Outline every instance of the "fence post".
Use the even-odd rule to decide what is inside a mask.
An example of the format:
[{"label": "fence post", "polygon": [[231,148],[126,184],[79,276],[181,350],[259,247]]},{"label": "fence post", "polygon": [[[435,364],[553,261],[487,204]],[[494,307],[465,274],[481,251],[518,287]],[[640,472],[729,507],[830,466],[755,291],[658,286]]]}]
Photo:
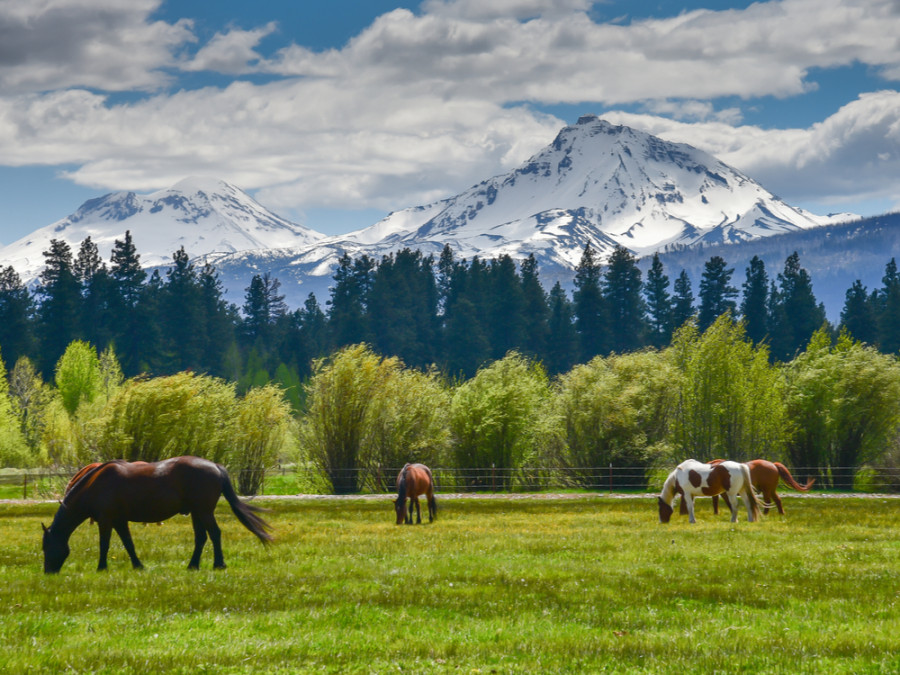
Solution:
[{"label": "fence post", "polygon": [[27,487],[28,477],[27,470],[23,475],[23,500],[27,500]]},{"label": "fence post", "polygon": [[613,466],[612,462],[610,462],[609,467],[609,493],[611,496],[613,485]]},{"label": "fence post", "polygon": [[495,471],[495,465],[496,464],[492,463],[492,471],[491,475],[492,479],[492,492],[496,492]]}]

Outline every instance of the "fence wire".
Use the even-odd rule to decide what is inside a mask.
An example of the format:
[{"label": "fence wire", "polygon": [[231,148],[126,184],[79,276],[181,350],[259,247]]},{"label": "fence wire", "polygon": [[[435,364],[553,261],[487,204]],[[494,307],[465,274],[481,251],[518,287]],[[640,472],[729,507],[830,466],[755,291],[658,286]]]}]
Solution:
[{"label": "fence wire", "polygon": [[[477,492],[544,492],[564,490],[583,490],[601,492],[657,492],[670,469],[653,469],[642,467],[580,467],[466,468],[432,467],[437,492],[447,493]],[[327,476],[319,469],[309,467],[280,466],[268,468],[261,493],[293,494],[284,490],[292,486],[300,488],[298,493],[391,493],[396,491],[396,480],[401,468],[352,469],[334,470]],[[887,493],[900,492],[900,467],[797,467],[790,470],[798,483],[804,484],[809,476],[820,478],[811,491],[831,489],[833,485],[853,485],[852,491],[871,493]],[[75,470],[31,471],[0,474],[0,485],[7,485],[7,498],[49,498],[60,497]],[[273,493],[272,484],[277,476],[294,479]],[[236,485],[240,483],[241,470],[229,471]],[[780,491],[790,492],[790,488],[781,483]]]}]

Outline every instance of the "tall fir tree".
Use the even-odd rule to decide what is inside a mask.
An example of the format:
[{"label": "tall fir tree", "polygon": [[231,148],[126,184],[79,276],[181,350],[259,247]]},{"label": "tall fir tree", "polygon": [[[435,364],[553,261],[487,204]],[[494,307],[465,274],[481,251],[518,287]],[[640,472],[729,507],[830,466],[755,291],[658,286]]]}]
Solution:
[{"label": "tall fir tree", "polygon": [[39,284],[36,291],[40,301],[37,313],[37,331],[40,344],[40,366],[43,373],[50,373],[70,342],[81,338],[81,316],[82,308],[80,288],[73,267],[73,258],[71,248],[65,241],[52,239],[48,250],[44,252],[45,266],[39,277]]},{"label": "tall fir tree", "polygon": [[634,351],[644,346],[644,336],[646,332],[646,309],[641,292],[642,288],[641,272],[637,265],[636,259],[625,247],[617,246],[610,257],[602,277],[601,292],[609,323],[609,349],[619,354]]},{"label": "tall fir tree", "polygon": [[895,259],[893,257],[885,266],[885,273],[882,279],[882,288],[878,290],[876,306],[878,331],[879,335],[878,344],[881,351],[888,354],[897,354],[900,350],[900,276]]},{"label": "tall fir tree", "polygon": [[199,275],[200,303],[204,329],[204,337],[202,346],[201,361],[203,371],[218,377],[226,377],[226,361],[228,348],[236,341],[235,328],[237,318],[233,309],[224,298],[223,286],[214,267],[206,262]]},{"label": "tall fir tree", "polygon": [[718,317],[727,312],[734,314],[736,309],[735,299],[738,294],[737,289],[730,284],[734,269],[729,269],[725,260],[719,256],[712,256],[705,265],[700,284],[699,295],[700,304],[698,314],[698,327],[701,332],[706,330]]},{"label": "tall fir tree", "polygon": [[333,276],[334,284],[331,289],[331,296],[328,302],[328,322],[331,342],[333,349],[349,345],[368,341],[370,338],[367,326],[363,293],[364,291],[363,282],[368,288],[368,283],[362,274],[355,273],[354,263],[349,254],[344,253],[338,261],[338,266]]},{"label": "tall fir tree", "polygon": [[138,307],[143,294],[143,285],[148,276],[140,265],[140,258],[130,232],[126,232],[123,240],[115,240],[111,253],[109,269],[109,290],[108,309],[113,321],[110,332],[124,372],[129,377],[138,374],[157,360],[158,343],[152,338],[158,334],[155,324],[158,317],[156,313],[148,314],[148,307]]},{"label": "tall fir tree", "polygon": [[673,285],[672,312],[672,322],[671,324],[673,333],[695,315],[694,300],[690,277],[683,268]]},{"label": "tall fir tree", "polygon": [[175,372],[185,370],[203,371],[203,356],[206,328],[204,317],[200,284],[196,270],[184,248],[180,247],[173,255],[173,263],[166,273],[166,282],[161,290],[159,322],[168,359],[163,368],[168,372]]},{"label": "tall fir tree", "polygon": [[673,329],[672,322],[672,315],[673,309],[669,289],[670,283],[658,254],[654,253],[643,289],[647,312],[647,323],[648,327],[647,338],[649,344],[657,348],[663,348],[670,343]]},{"label": "tall fir tree", "polygon": [[746,270],[746,279],[742,287],[743,293],[740,309],[741,316],[745,327],[745,335],[756,345],[762,343],[768,335],[768,298],[769,282],[764,262],[757,256],[753,256]]},{"label": "tall fir tree", "polygon": [[545,362],[548,373],[554,375],[566,372],[574,366],[578,359],[578,337],[573,320],[574,316],[573,307],[559,281],[557,281],[551,290],[549,296],[548,336]]},{"label": "tall fir tree", "polygon": [[113,340],[116,317],[111,313],[110,302],[112,289],[111,282],[106,266],[101,257],[97,246],[88,236],[81,244],[73,265],[73,270],[80,285],[82,297],[82,335],[92,344],[102,349]]},{"label": "tall fir tree", "polygon": [[242,332],[248,346],[255,346],[261,354],[269,352],[274,346],[275,327],[282,318],[288,314],[288,308],[284,301],[284,295],[280,293],[281,284],[277,278],[272,278],[268,272],[261,275],[257,274],[252,277],[250,286],[245,291],[245,301],[243,307],[243,328]]},{"label": "tall fir tree", "polygon": [[35,354],[35,344],[32,316],[34,308],[33,298],[18,274],[11,265],[0,269],[0,346],[7,370],[11,370],[19,358]]},{"label": "tall fir tree", "polygon": [[783,272],[778,274],[778,291],[770,304],[772,308],[769,318],[769,328],[772,356],[777,360],[788,361],[804,349],[812,336],[826,321],[824,306],[817,303],[813,293],[811,280],[807,271],[800,266],[798,253],[794,252],[786,259]]},{"label": "tall fir tree", "polygon": [[536,359],[542,358],[546,351],[549,331],[549,317],[550,313],[547,294],[540,282],[538,264],[533,254],[529,255],[520,265],[520,272],[523,301],[523,307],[524,335],[519,347],[524,354]]},{"label": "tall fir tree", "polygon": [[588,242],[576,270],[574,282],[573,305],[576,331],[579,337],[580,357],[582,361],[587,362],[597,355],[605,353],[608,344],[607,313],[601,289],[602,269],[594,250]]},{"label": "tall fir tree", "polygon": [[[488,280],[488,295],[486,299],[487,311],[494,320],[486,323],[491,344],[491,357],[496,360],[503,358],[508,352],[521,347],[525,337],[524,299],[521,281],[515,263],[509,255],[504,254],[490,262]],[[502,320],[496,319],[503,316]]]},{"label": "tall fir tree", "polygon": [[875,297],[868,294],[866,288],[858,278],[846,292],[845,301],[841,313],[841,328],[858,341],[871,345],[876,345],[878,337],[878,331],[875,308]]}]

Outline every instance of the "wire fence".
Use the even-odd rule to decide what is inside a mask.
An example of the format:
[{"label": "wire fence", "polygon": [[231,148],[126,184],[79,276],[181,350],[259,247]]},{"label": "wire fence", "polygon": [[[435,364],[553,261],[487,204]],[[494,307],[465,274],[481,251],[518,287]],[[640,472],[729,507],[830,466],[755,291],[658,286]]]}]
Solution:
[{"label": "wire fence", "polygon": [[[578,490],[601,492],[657,492],[671,468],[654,469],[643,467],[580,467],[466,468],[432,467],[437,492],[457,493],[544,492]],[[350,469],[333,471],[327,477],[320,469],[304,466],[278,466],[267,469],[259,494],[346,494],[353,493],[384,494],[396,492],[396,479],[401,468]],[[837,486],[845,486],[843,490],[867,493],[900,493],[900,467],[794,467],[791,471],[796,480],[803,485],[810,476],[818,479],[812,491],[833,489]],[[75,470],[29,470],[0,473],[0,497],[8,499],[60,498]],[[240,470],[230,472],[236,483],[240,480]],[[790,491],[782,485],[779,490]]]}]

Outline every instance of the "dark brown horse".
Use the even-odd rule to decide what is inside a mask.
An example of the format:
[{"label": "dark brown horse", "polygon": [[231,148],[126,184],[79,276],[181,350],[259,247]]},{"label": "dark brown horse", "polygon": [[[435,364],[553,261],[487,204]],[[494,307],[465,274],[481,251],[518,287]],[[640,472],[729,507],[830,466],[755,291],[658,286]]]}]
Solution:
[{"label": "dark brown horse", "polygon": [[270,526],[256,514],[260,509],[243,503],[237,496],[226,471],[222,466],[198,457],[184,456],[153,463],[130,463],[120,460],[101,463],[79,471],[80,477],[69,487],[50,527],[43,526],[44,572],[58,573],[69,554],[69,537],[81,523],[90,518],[98,523],[100,549],[98,570],[107,569],[107,557],[113,528],[118,534],[135,568],[141,568],[129,530],[128,522],[160,522],[178,514],[191,514],[195,546],[188,568],[198,569],[201,554],[208,535],[213,544],[215,568],[225,568],[221,545],[221,533],[213,513],[220,496],[224,495],[238,520],[265,544],[271,541]]},{"label": "dark brown horse", "polygon": [[[434,495],[434,482],[430,469],[422,464],[413,464],[407,463],[398,475],[397,482],[398,496],[394,501],[396,516],[396,524],[401,525],[404,521],[408,524],[412,524],[412,509],[415,504],[418,525],[422,522],[418,497],[423,494],[427,497],[429,522],[433,521],[436,516],[437,505]],[[409,507],[407,510],[407,496],[409,500]]]},{"label": "dark brown horse", "polygon": [[[786,466],[779,462],[773,462],[757,458],[746,463],[750,471],[752,485],[761,493],[764,501],[762,505],[764,514],[767,514],[772,502],[777,507],[779,514],[784,515],[782,502],[776,491],[780,479],[794,489],[803,492],[808,492],[816,479],[809,479],[805,485],[801,485],[795,480]],[[718,498],[713,496],[713,503],[714,513],[718,513]],[[712,460],[711,464],[718,463],[724,460]]]}]

